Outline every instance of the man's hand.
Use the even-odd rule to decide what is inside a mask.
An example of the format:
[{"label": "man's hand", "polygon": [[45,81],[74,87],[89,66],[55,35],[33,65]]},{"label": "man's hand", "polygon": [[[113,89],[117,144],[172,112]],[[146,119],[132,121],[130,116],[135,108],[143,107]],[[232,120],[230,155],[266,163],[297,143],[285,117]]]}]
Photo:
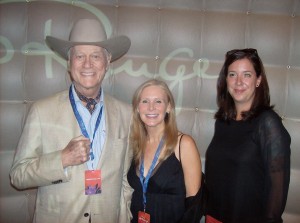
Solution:
[{"label": "man's hand", "polygon": [[83,136],[80,136],[73,138],[68,144],[62,151],[62,164],[64,168],[71,166],[78,165],[84,163],[89,160],[90,150],[90,140],[87,138]]}]

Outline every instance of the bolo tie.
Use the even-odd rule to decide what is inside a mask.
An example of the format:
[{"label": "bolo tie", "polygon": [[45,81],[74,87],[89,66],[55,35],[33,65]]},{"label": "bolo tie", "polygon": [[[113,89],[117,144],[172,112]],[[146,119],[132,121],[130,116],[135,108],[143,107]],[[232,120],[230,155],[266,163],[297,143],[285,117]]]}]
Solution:
[{"label": "bolo tie", "polygon": [[83,95],[75,88],[75,90],[80,100],[87,103],[86,106],[86,107],[89,111],[91,115],[95,109],[95,105],[96,107],[97,102],[100,98],[101,93],[101,89],[100,89],[98,94],[95,99],[93,98],[89,98]]}]

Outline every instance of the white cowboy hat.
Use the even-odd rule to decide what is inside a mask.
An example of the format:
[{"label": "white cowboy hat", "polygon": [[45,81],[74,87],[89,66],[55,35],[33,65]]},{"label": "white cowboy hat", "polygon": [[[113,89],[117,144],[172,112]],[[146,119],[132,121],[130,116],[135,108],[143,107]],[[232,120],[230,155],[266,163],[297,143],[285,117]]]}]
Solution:
[{"label": "white cowboy hat", "polygon": [[111,55],[111,62],[112,62],[119,58],[123,55],[128,51],[131,44],[130,39],[126,36],[118,36],[107,39],[107,36],[103,26],[98,20],[92,19],[79,19],[74,25],[70,33],[69,41],[64,40],[49,36],[46,37],[46,43],[53,51],[57,53],[65,59],[68,60],[68,52],[71,47],[78,45],[92,45],[99,46],[106,49]]}]

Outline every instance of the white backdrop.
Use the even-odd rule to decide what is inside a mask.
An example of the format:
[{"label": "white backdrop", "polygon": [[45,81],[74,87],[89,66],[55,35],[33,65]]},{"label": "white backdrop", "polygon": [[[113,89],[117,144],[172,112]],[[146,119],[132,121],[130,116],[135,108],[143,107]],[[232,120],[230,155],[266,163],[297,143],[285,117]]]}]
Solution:
[{"label": "white backdrop", "polygon": [[45,44],[44,39],[47,34],[67,39],[72,23],[79,18],[96,18],[103,23],[109,36],[124,34],[130,37],[132,45],[127,55],[120,60],[112,64],[104,82],[105,90],[122,100],[130,103],[133,92],[139,84],[149,78],[160,77],[168,83],[176,99],[179,129],[195,137],[204,165],[206,149],[212,137],[214,121],[213,116],[216,109],[216,79],[223,63],[226,51],[235,48],[257,48],[265,65],[271,93],[271,101],[280,115],[292,138],[292,165],[290,189],[284,219],[288,223],[300,223],[300,138],[300,126],[300,0],[114,0],[91,0],[87,1],[55,0],[50,1],[42,0],[0,0],[0,222],[30,222],[35,199],[35,189],[18,191],[10,185],[9,172],[17,143],[29,108],[34,101],[67,88],[70,82],[66,70],[66,63],[50,51]]}]

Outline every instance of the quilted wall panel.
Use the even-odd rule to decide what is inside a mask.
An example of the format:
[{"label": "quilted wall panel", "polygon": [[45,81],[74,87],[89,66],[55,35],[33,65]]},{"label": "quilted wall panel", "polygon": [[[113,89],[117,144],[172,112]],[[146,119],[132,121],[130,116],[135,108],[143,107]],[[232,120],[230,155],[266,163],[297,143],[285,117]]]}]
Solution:
[{"label": "quilted wall panel", "polygon": [[231,49],[248,47],[257,48],[265,65],[271,93],[271,102],[276,105],[277,112],[283,117],[284,123],[292,138],[292,165],[290,189],[283,222],[292,223],[300,222],[300,142],[298,134],[300,127],[300,0],[146,0],[89,0],[83,1],[73,0],[0,0],[0,222],[31,222],[35,198],[35,190],[18,191],[10,185],[8,176],[15,150],[29,107],[34,101],[67,88],[70,83],[65,62],[50,51],[44,43],[45,36],[50,35],[67,39],[73,22],[80,18],[97,18],[103,23],[109,36],[123,34],[130,37],[132,45],[126,56],[111,65],[104,81],[104,89],[122,100],[130,103],[133,92],[139,84],[150,78],[161,78],[168,83],[176,99],[178,124],[181,130],[193,136],[196,141],[204,166],[206,149],[212,137],[214,121],[213,116],[216,109],[216,79],[223,63],[225,52]]}]

